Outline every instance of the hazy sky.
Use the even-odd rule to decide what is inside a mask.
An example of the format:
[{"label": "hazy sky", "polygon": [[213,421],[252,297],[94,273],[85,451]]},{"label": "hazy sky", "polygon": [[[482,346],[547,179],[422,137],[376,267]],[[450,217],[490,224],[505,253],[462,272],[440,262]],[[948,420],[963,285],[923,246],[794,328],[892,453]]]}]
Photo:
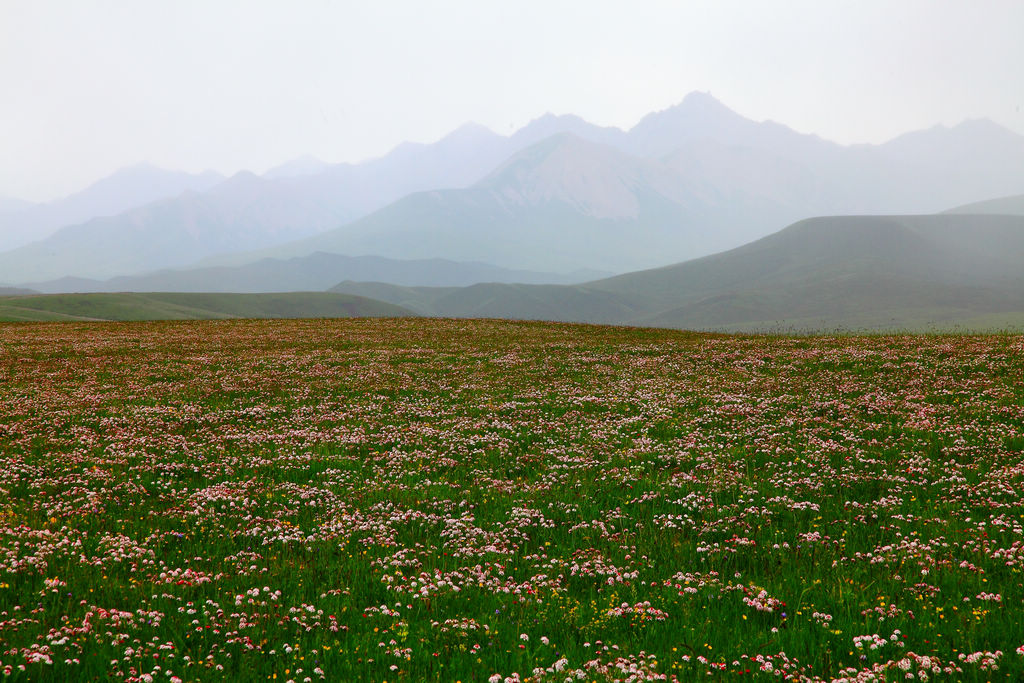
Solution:
[{"label": "hazy sky", "polygon": [[262,170],[307,153],[329,161],[355,161],[382,154],[403,140],[432,141],[466,121],[477,121],[504,135],[546,112],[578,114],[595,123],[629,128],[646,112],[670,107],[692,90],[708,91],[737,112],[754,119],[770,119],[841,142],[880,142],[909,130],[985,116],[1024,134],[1024,2],[973,0],[743,1],[512,1],[362,0],[316,1],[0,0],[0,195],[41,200],[67,194],[123,166],[145,160],[171,169]]}]

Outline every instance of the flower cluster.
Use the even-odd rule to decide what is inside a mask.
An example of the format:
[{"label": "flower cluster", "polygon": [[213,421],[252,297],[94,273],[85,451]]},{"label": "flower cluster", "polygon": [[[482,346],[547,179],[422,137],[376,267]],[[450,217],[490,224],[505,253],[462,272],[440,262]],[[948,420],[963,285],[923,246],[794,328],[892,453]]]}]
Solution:
[{"label": "flower cluster", "polygon": [[0,673],[22,680],[199,681],[345,681],[486,680],[504,682],[751,680],[835,681],[973,679],[1024,680],[1022,567],[1024,562],[1024,338],[1017,336],[744,336],[504,321],[410,320],[0,324]]}]

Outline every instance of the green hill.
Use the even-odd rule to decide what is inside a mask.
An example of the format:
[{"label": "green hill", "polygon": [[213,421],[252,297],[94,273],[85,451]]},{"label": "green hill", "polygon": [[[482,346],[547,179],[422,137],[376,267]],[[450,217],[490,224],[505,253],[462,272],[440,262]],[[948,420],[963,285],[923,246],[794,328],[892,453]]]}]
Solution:
[{"label": "green hill", "polygon": [[642,316],[648,311],[643,302],[632,296],[622,296],[586,286],[574,286],[483,283],[461,288],[419,287],[404,287],[383,283],[344,282],[333,287],[331,291],[374,298],[403,306],[420,314],[441,317],[532,319],[554,321],[584,321],[594,323],[615,324]]},{"label": "green hill", "polygon": [[409,310],[395,305],[359,296],[326,292],[293,292],[268,294],[182,293],[133,293],[65,294],[0,297],[0,321],[55,320],[162,320],[187,319],[269,318],[401,317],[415,314]]},{"label": "green hill", "polygon": [[122,276],[104,280],[70,277],[29,284],[40,293],[130,292],[206,292],[263,293],[297,291],[323,291],[343,279],[355,281],[383,281],[412,286],[466,286],[479,282],[528,282],[570,284],[606,276],[613,273],[589,270],[565,274],[505,269],[479,262],[458,262],[445,259],[399,260],[373,256],[346,256],[339,254],[317,252],[307,256],[284,259],[266,259],[238,266],[214,266],[198,268],[171,269],[130,276]]},{"label": "green hill", "polygon": [[730,329],[939,328],[970,324],[978,316],[989,316],[989,324],[1004,318],[1007,325],[1018,324],[1024,306],[1024,216],[942,214],[922,216],[868,216],[826,217],[803,220],[773,235],[737,249],[669,267],[619,276],[589,284],[599,290],[646,299],[651,314],[632,321],[674,327]]},{"label": "green hill", "polygon": [[636,293],[651,297],[696,297],[747,288],[759,290],[787,287],[807,282],[810,277],[838,282],[852,277],[885,276],[924,282],[978,284],[1020,280],[1024,258],[1024,217],[993,215],[963,215],[943,214],[918,216],[843,216],[814,218],[800,221],[770,236],[729,251],[662,268],[625,274],[591,283],[595,287],[616,293]]},{"label": "green hill", "polygon": [[1020,327],[1024,322],[1024,216],[942,214],[919,216],[845,216],[808,219],[741,248],[662,268],[635,272],[572,287],[489,284],[460,289],[398,288],[369,283],[341,283],[332,290],[400,303],[423,314],[459,317],[499,317],[649,325],[680,328],[737,330],[946,329],[959,326],[981,329]]}]

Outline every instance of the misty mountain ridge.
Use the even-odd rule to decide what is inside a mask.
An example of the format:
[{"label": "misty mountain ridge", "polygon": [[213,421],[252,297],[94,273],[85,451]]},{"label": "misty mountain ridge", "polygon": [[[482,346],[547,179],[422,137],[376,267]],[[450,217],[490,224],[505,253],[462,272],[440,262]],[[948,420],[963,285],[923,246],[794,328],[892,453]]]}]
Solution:
[{"label": "misty mountain ridge", "polygon": [[[928,195],[927,207],[934,208],[934,196],[956,196],[949,187],[951,172],[925,183],[930,174],[893,161],[887,153],[874,155],[864,146],[851,150],[850,163],[831,176],[777,151],[786,145],[735,146],[695,137],[659,159],[642,158],[562,132],[520,151],[471,188],[414,194],[357,221],[312,238],[253,256],[294,255],[319,251],[353,254],[379,254],[394,258],[450,257],[462,260],[489,260],[505,267],[550,270],[585,267],[624,271],[677,262],[743,244],[802,217],[832,213],[859,213],[878,205],[885,208],[908,203],[891,199],[902,185],[908,195]],[[692,119],[685,105],[696,106],[700,115],[725,109],[720,105],[708,106],[708,97],[690,97],[684,104],[640,122],[649,130]],[[762,126],[730,113],[721,135],[762,130]],[[845,148],[815,138],[808,142],[822,158],[842,153]],[[771,123],[769,135],[806,137]],[[870,185],[874,195],[850,190]]]},{"label": "misty mountain ridge", "polygon": [[685,178],[658,160],[641,159],[571,134],[558,134],[515,154],[491,174],[469,188],[415,193],[352,223],[303,240],[250,254],[249,258],[301,256],[316,251],[347,254],[374,254],[403,259],[443,257],[457,260],[492,262],[502,267],[561,272],[584,267],[620,272],[714,251],[768,231],[801,215],[759,200],[755,210],[740,199],[728,205],[708,204]]},{"label": "misty mountain ridge", "polygon": [[41,281],[70,276],[100,278],[147,271],[190,263],[209,255],[236,249],[239,244],[269,246],[320,232],[344,219],[342,215],[335,214],[290,186],[268,181],[246,171],[235,175],[206,192],[187,192],[176,198],[158,201],[113,217],[97,218],[80,225],[62,228],[48,238],[0,255],[0,277],[9,282]]},{"label": "misty mountain ridge", "polygon": [[65,198],[49,202],[24,206],[20,209],[0,211],[0,250],[10,249],[46,238],[61,227],[81,223],[97,217],[116,215],[152,202],[180,195],[187,191],[206,191],[225,179],[221,175],[211,171],[195,174],[165,170],[149,164],[138,164],[120,170]]},{"label": "misty mountain ridge", "polygon": [[657,165],[624,154],[611,147],[588,142],[572,133],[558,133],[516,154],[473,187],[493,192],[504,207],[533,206],[554,202],[566,203],[582,215],[600,219],[636,219],[640,212],[637,190],[646,185],[668,198],[685,199],[685,190],[666,174],[661,173]]},{"label": "misty mountain ridge", "polygon": [[552,136],[565,133],[571,134],[599,144],[610,146],[624,151],[628,150],[628,134],[619,128],[596,126],[573,114],[556,115],[551,113],[546,113],[530,122],[509,136],[511,150],[510,153],[527,148]]},{"label": "misty mountain ridge", "polygon": [[[629,131],[595,126],[574,115],[543,116],[507,137],[470,123],[432,144],[404,143],[385,156],[359,164],[336,164],[309,174],[287,172],[277,177],[235,176],[222,187],[185,195],[144,213],[122,213],[101,226],[85,223],[69,227],[44,246],[0,255],[0,282],[28,282],[73,275],[102,278],[206,261],[211,265],[238,265],[268,257],[287,258],[320,251],[410,259],[443,258],[489,262],[507,268],[562,272],[582,267],[621,271],[680,261],[741,244],[803,217],[825,214],[933,212],[952,204],[1019,192],[1024,185],[1024,139],[994,124],[973,122],[901,136],[887,144],[843,146],[769,122],[755,122],[738,115],[707,94],[692,93],[674,107],[647,115]],[[168,230],[188,235],[185,246],[131,254],[133,244],[163,241]],[[935,159],[956,159],[954,166],[935,170]],[[1001,172],[979,173],[987,164]],[[197,204],[207,207],[196,219]],[[512,183],[502,170],[519,178]]]}]

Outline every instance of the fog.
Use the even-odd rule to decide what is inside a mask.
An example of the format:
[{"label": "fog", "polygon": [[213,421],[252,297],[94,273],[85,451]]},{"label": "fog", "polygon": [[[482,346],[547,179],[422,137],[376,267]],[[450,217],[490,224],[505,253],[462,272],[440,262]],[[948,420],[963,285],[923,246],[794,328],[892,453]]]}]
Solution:
[{"label": "fog", "polygon": [[140,162],[193,173],[211,169],[227,175],[242,169],[258,172],[307,153],[328,162],[356,161],[381,155],[402,141],[432,141],[470,120],[506,135],[546,112],[577,114],[594,123],[629,128],[647,113],[671,106],[692,90],[708,91],[745,117],[771,120],[842,143],[881,142],[906,131],[984,117],[1024,133],[1023,4],[1016,2],[640,2],[626,6],[616,2],[333,2],[289,4],[274,2],[68,2],[44,1],[0,3],[0,196],[38,201],[64,196],[120,168]]}]

